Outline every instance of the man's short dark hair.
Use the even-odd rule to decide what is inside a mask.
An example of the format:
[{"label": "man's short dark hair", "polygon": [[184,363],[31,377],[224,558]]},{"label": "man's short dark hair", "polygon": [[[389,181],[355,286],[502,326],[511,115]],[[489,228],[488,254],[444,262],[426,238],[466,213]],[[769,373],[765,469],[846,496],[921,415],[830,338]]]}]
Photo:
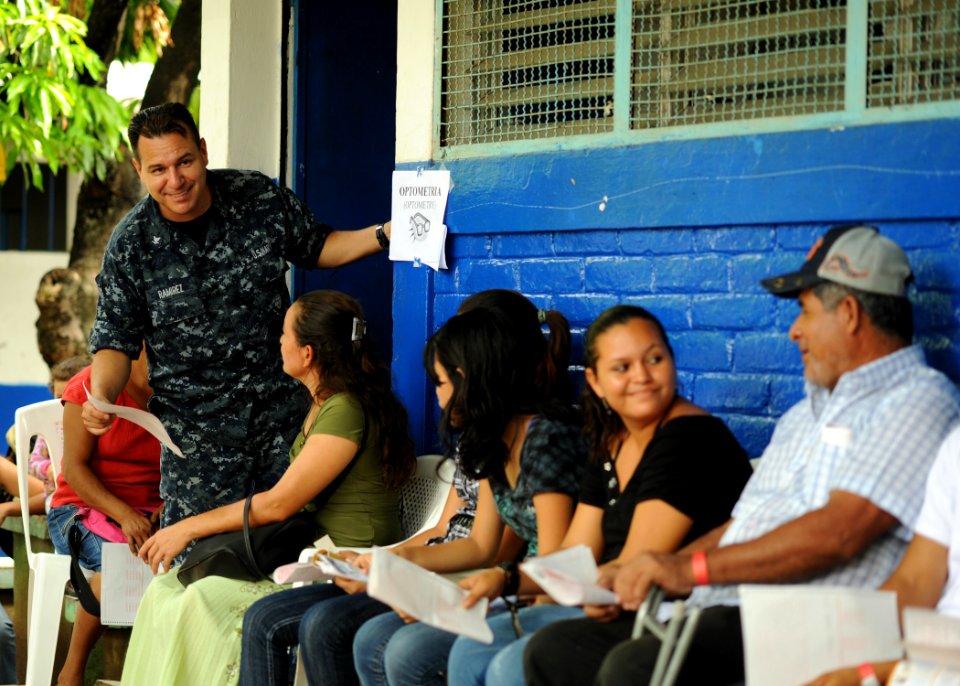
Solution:
[{"label": "man's short dark hair", "polygon": [[914,330],[912,304],[907,297],[885,295],[865,292],[848,286],[826,281],[815,286],[811,289],[813,293],[822,303],[826,310],[831,311],[836,308],[840,301],[848,295],[854,297],[860,304],[874,326],[883,333],[897,338],[908,344],[912,341]]},{"label": "man's short dark hair", "polygon": [[200,142],[200,135],[193,117],[185,105],[179,103],[171,102],[141,110],[131,119],[128,129],[128,138],[136,160],[140,158],[138,146],[140,137],[156,138],[173,132],[185,137],[192,137],[199,148]]}]

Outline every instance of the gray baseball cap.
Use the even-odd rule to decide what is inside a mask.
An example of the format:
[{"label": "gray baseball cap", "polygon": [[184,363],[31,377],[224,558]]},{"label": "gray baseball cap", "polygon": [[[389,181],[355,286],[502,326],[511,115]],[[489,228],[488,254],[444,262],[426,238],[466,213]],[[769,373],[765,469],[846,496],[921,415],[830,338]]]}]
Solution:
[{"label": "gray baseball cap", "polygon": [[797,297],[801,291],[826,281],[842,284],[865,292],[900,297],[905,296],[906,286],[912,279],[912,272],[905,253],[895,242],[881,235],[875,227],[846,225],[833,228],[817,241],[808,254],[805,262],[798,271],[761,280],[763,287],[777,296],[788,298]]}]

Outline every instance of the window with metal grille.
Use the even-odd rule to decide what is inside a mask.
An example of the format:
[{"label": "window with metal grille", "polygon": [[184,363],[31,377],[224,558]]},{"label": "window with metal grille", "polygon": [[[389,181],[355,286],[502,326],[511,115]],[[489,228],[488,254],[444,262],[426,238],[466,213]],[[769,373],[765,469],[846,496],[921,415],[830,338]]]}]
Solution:
[{"label": "window with metal grille", "polygon": [[919,105],[949,104],[953,117],[960,111],[960,2],[954,0],[519,0],[439,0],[442,13],[440,58],[439,145],[443,149],[527,141],[564,142],[589,134],[591,143],[608,138],[620,143],[636,136],[698,125],[705,136],[723,125],[779,118],[783,130],[868,119],[879,109],[888,120]]}]

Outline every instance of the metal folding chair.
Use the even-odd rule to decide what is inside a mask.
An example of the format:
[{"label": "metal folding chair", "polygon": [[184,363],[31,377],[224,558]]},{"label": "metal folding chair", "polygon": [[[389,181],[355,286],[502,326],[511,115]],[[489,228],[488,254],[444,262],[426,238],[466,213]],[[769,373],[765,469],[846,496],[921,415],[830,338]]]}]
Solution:
[{"label": "metal folding chair", "polygon": [[664,590],[654,585],[648,593],[637,614],[631,638],[641,638],[646,630],[661,641],[661,645],[650,682],[650,686],[673,686],[677,678],[700,618],[701,608],[691,607],[687,613],[684,601],[676,601],[673,606],[673,613],[670,619],[664,624],[657,619],[658,610],[664,598]]}]

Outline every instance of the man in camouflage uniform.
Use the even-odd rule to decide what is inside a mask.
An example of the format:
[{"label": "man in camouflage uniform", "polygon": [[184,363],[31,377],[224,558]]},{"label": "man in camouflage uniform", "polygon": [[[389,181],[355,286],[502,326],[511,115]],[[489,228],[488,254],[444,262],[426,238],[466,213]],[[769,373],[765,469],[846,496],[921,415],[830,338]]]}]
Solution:
[{"label": "man in camouflage uniform", "polygon": [[[151,411],[160,418],[186,457],[180,458],[164,447],[161,458],[161,496],[165,502],[162,525],[244,498],[252,486],[259,491],[274,485],[288,464],[288,450],[303,417],[307,400],[295,381],[283,373],[279,345],[284,314],[290,300],[285,281],[288,261],[304,269],[339,266],[386,247],[389,225],[339,233],[320,223],[295,195],[256,171],[207,170],[207,150],[188,111],[180,104],[167,104],[145,110],[133,117],[128,131],[136,168],[149,193],[119,224],[111,236],[97,281],[101,293],[89,347],[94,354],[91,395],[113,402],[126,382],[131,364],[145,339],[150,363]],[[97,435],[107,432],[114,417],[98,411],[88,401],[82,412],[88,430]]]}]

